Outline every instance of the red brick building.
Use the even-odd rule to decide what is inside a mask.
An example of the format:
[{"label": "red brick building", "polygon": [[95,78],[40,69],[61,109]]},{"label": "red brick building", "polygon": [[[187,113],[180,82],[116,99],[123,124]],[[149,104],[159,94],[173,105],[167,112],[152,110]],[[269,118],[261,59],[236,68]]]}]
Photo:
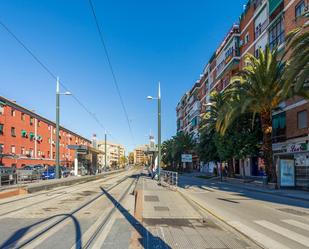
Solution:
[{"label": "red brick building", "polygon": [[[51,165],[55,165],[55,142],[56,138],[55,123],[21,106],[15,102],[0,96],[0,165],[20,167],[24,165],[46,164]],[[68,145],[90,145],[91,141],[63,127],[60,127],[60,160],[62,165],[69,166],[73,166],[74,156],[74,151],[67,148]]]},{"label": "red brick building", "polygon": [[[304,17],[304,13],[308,13],[309,7],[309,0],[248,0],[243,12],[240,17],[239,24],[232,25],[232,27],[212,56],[206,66],[200,79],[200,101],[202,104],[201,113],[205,112],[205,102],[207,103],[210,93],[215,90],[222,91],[229,85],[231,77],[244,67],[244,57],[249,53],[258,56],[259,48],[264,49],[267,44],[272,48],[277,47],[280,53],[284,53],[286,37],[289,32],[295,28],[303,25],[309,19]],[[289,174],[291,175],[290,184],[292,186],[309,188],[309,102],[299,97],[295,97],[280,104],[279,109],[273,112],[273,143],[274,159],[276,163],[279,176],[279,183],[288,174],[283,170],[294,168]],[[248,158],[241,163],[241,170],[238,161],[235,165],[235,174],[240,174],[245,173],[246,176],[257,176],[263,167],[263,161],[256,158]],[[188,104],[184,99],[189,99],[191,95],[187,93],[178,104],[178,110],[185,109]],[[184,123],[184,117],[180,115],[176,118],[179,125]],[[289,167],[285,167],[288,162]]]}]

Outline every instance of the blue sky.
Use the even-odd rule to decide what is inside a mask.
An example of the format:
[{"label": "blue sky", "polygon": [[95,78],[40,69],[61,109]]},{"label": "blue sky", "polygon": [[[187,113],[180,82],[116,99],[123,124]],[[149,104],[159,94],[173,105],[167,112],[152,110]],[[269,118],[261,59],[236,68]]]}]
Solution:
[{"label": "blue sky", "polygon": [[[132,139],[128,127],[97,32],[88,0],[0,0],[0,20],[8,26],[61,80],[100,120],[111,135],[111,140],[122,143],[130,150],[136,145],[147,143],[150,130],[156,134],[156,103],[145,100],[147,95],[157,95],[157,82],[161,80],[162,98],[162,130],[163,140],[175,134],[176,128],[176,119],[175,108],[180,98],[193,84],[198,78],[204,66],[233,23],[237,21],[246,0],[221,1],[201,0],[158,0],[154,1],[132,0],[93,0],[97,14],[125,104],[133,130],[134,142]],[[0,95],[10,98],[30,109],[53,120],[55,116],[55,82],[25,51],[4,29],[0,26]],[[105,132],[70,96],[61,98],[61,124],[89,138],[95,133],[102,139]]]}]

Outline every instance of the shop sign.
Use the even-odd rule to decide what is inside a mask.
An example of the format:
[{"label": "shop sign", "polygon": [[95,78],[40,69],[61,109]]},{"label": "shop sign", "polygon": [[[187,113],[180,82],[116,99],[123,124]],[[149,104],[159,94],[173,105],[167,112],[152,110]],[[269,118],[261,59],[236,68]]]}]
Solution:
[{"label": "shop sign", "polygon": [[287,148],[287,152],[291,153],[298,152],[307,151],[308,149],[307,143],[300,143],[298,144],[289,144]]},{"label": "shop sign", "polygon": [[192,162],[192,154],[182,154],[181,157],[181,161],[184,162],[190,162],[188,163]]},{"label": "shop sign", "polygon": [[294,164],[294,160],[288,159],[281,159],[280,162],[280,185],[283,186],[295,186],[295,175]]},{"label": "shop sign", "polygon": [[285,144],[278,144],[280,145],[273,144],[272,148],[273,150],[273,152],[274,154],[285,153],[287,152],[287,145]]}]

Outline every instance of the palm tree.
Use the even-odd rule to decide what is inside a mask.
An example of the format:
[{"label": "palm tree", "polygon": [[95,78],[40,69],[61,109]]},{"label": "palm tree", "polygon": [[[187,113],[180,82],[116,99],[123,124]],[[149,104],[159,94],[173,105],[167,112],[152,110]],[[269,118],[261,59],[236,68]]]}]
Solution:
[{"label": "palm tree", "polygon": [[[309,31],[308,33],[309,22],[307,22],[301,27],[299,27],[291,31],[288,35],[286,41],[287,46],[285,57],[290,57],[287,59],[287,63],[289,66],[286,72],[286,80],[287,84],[285,87],[286,92],[291,88],[290,94],[304,97],[309,99]],[[293,85],[291,87],[289,82],[293,82]]]},{"label": "palm tree", "polygon": [[225,99],[226,101],[219,113],[216,125],[217,130],[223,135],[227,129],[240,114],[245,113],[252,113],[255,121],[256,114],[259,114],[261,122],[263,137],[263,143],[261,148],[263,152],[263,156],[265,164],[266,173],[271,181],[276,182],[277,178],[276,170],[273,164],[272,142],[271,138],[272,132],[272,111],[278,107],[279,103],[286,99],[286,93],[283,89],[284,81],[283,74],[285,66],[281,61],[276,50],[271,51],[267,45],[264,52],[261,48],[259,51],[259,57],[257,58],[249,54],[245,58],[245,62],[247,66],[245,66],[238,76],[232,78],[230,87],[225,92]]}]

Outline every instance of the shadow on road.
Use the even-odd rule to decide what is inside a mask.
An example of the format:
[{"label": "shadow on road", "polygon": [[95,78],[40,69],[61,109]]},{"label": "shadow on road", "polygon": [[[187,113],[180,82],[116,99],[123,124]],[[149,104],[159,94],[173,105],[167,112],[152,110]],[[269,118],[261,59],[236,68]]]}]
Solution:
[{"label": "shadow on road", "polygon": [[105,190],[101,187],[101,188],[104,193],[108,198],[121,213],[131,225],[137,231],[141,237],[139,240],[140,244],[144,247],[142,248],[151,249],[171,249],[171,247],[167,244],[159,237],[154,236],[153,234],[144,227],[142,223],[141,223],[124,208],[118,201]]},{"label": "shadow on road", "polygon": [[[217,190],[222,191],[229,193],[233,197],[228,199],[232,202],[235,201],[236,206],[239,202],[236,201],[238,196],[241,201],[241,198],[246,198],[279,204],[282,204],[297,207],[305,208],[309,208],[309,201],[296,199],[286,196],[282,196],[279,194],[281,190],[272,190],[268,193],[266,192],[262,192],[257,188],[256,190],[251,187],[249,187],[253,189],[246,188],[241,185],[241,182],[239,185],[235,185],[232,183],[220,182],[216,180],[208,180],[192,177],[179,177],[179,181],[178,186],[185,189],[185,188],[194,187],[205,190],[205,193],[209,192],[213,192]],[[232,198],[237,197],[234,199]]]},{"label": "shadow on road", "polygon": [[[41,224],[57,217],[63,218],[59,221],[57,221],[51,225],[52,226],[54,226],[59,223],[65,219],[70,218],[73,222],[75,230],[75,235],[76,249],[80,249],[82,246],[82,237],[81,228],[79,222],[74,215],[68,214],[58,214],[60,215],[55,215],[39,221],[28,226],[21,228],[11,235],[11,237],[6,240],[1,246],[0,244],[0,249],[17,248],[16,246],[19,241],[24,237],[29,230]],[[49,230],[50,226],[48,226],[46,229],[43,229],[38,233],[35,236],[31,237],[20,244],[24,244],[33,240],[34,240],[40,236],[48,230]]]}]

